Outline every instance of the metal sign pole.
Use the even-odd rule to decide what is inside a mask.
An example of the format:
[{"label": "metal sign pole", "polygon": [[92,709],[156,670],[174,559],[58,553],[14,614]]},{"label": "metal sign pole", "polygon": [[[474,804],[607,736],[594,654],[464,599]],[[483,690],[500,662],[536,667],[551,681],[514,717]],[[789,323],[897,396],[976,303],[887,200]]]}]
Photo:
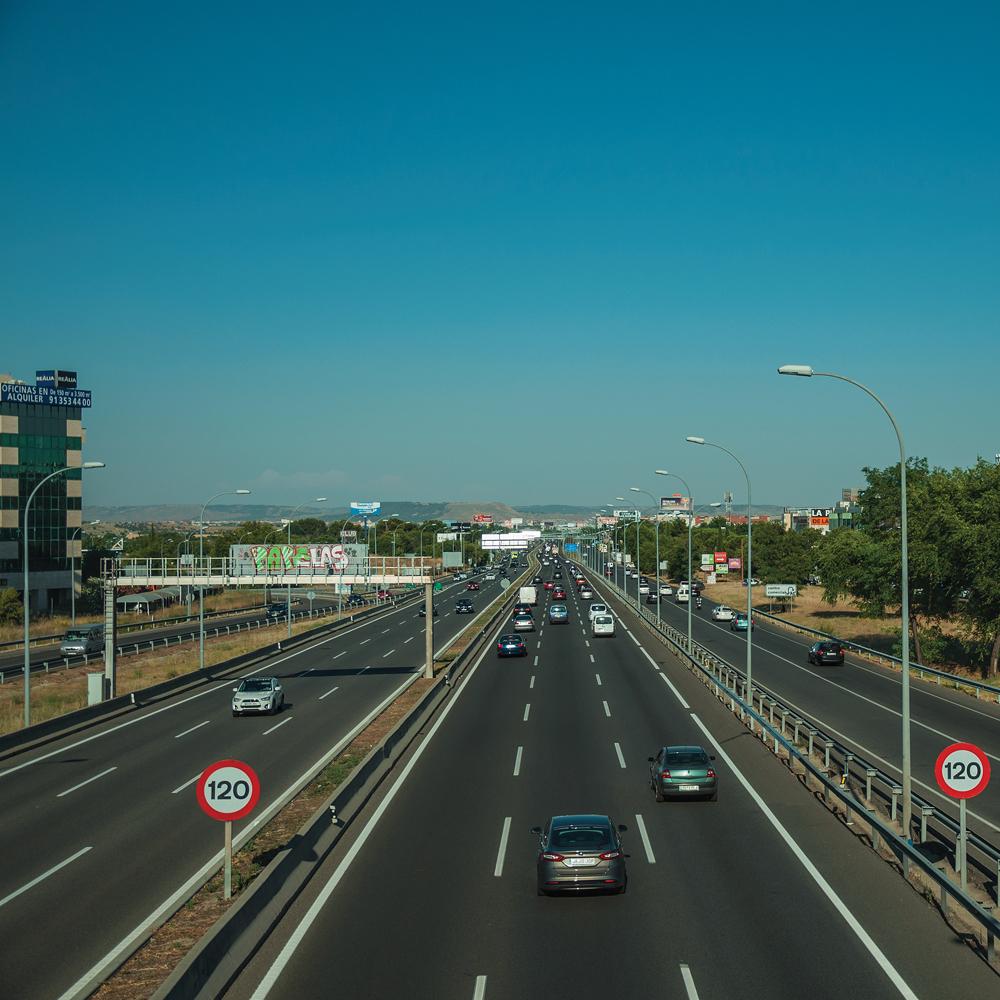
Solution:
[{"label": "metal sign pole", "polygon": [[232,893],[232,821],[228,820],[224,823],[225,829],[225,850],[224,873],[224,898],[227,900],[231,899]]},{"label": "metal sign pole", "polygon": [[433,680],[433,583],[429,582],[425,586],[425,620],[426,624],[425,637],[425,668],[424,677]]},{"label": "metal sign pole", "polygon": [[966,808],[966,798],[960,799],[960,823],[959,838],[957,848],[961,852],[960,865],[960,886],[964,892],[967,887],[967,831]]}]

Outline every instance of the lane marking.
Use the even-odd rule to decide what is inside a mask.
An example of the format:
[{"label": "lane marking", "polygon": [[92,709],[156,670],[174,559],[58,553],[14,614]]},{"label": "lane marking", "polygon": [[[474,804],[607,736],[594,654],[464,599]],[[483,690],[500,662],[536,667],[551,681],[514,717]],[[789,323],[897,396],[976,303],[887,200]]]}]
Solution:
[{"label": "lane marking", "polygon": [[279,723],[267,730],[262,733],[262,735],[267,735],[289,722],[295,717],[289,716],[283,720]]},{"label": "lane marking", "polygon": [[395,648],[392,649],[385,654],[383,654],[382,658],[386,658],[393,654],[395,652]]},{"label": "lane marking", "polygon": [[538,665],[539,659],[538,655],[535,655],[533,665],[535,667],[539,666]]},{"label": "lane marking", "polygon": [[193,784],[198,780],[200,776],[200,772],[192,778],[184,783],[173,790],[171,794],[177,794],[188,787]]},{"label": "lane marking", "polygon": [[61,862],[53,866],[23,886],[4,897],[0,901],[0,907],[2,907],[71,863],[91,850],[93,846],[87,846],[76,852]]},{"label": "lane marking", "polygon": [[689,967],[686,963],[680,963],[680,970],[688,1000],[699,1000],[699,996],[691,973]]},{"label": "lane marking", "polygon": [[367,643],[371,641],[371,637],[370,637],[363,640],[358,645],[362,645]]},{"label": "lane marking", "polygon": [[484,1000],[486,992],[487,975],[477,975],[473,995],[473,1000]]},{"label": "lane marking", "polygon": [[331,689],[320,696],[318,700],[322,700],[339,689],[339,686],[336,686]]},{"label": "lane marking", "polygon": [[511,823],[511,816],[504,819],[498,851],[494,872],[494,876],[500,878],[502,875],[504,865],[505,855]]},{"label": "lane marking", "polygon": [[690,706],[674,685],[666,675],[667,674],[661,672],[659,675],[661,678],[668,686],[674,695],[685,709],[689,710]]},{"label": "lane marking", "polygon": [[615,750],[615,751],[618,758],[619,764],[622,769],[626,769],[626,765],[622,751],[619,743],[615,741],[613,745]]},{"label": "lane marking", "polygon": [[527,722],[529,715],[531,706],[530,703],[526,703],[524,712],[523,717],[523,722]]},{"label": "lane marking", "polygon": [[605,699],[602,703],[603,707],[606,717],[611,718],[611,712],[607,701]]},{"label": "lane marking", "polygon": [[205,721],[194,726],[176,735],[174,738],[178,739],[206,725],[208,725],[211,720],[205,720]]},{"label": "lane marking", "polygon": [[335,659],[340,658],[340,657],[345,655],[348,651],[346,650],[334,655],[333,659]]},{"label": "lane marking", "polygon": [[301,677],[306,675],[316,669],[315,667],[311,667],[301,672],[296,676]]},{"label": "lane marking", "polygon": [[529,689],[533,689],[534,687],[535,681],[535,677],[533,674],[530,679],[529,685]]},{"label": "lane marking", "polygon": [[647,859],[650,864],[655,864],[656,861],[643,818],[641,814],[635,814],[636,823],[640,833]]},{"label": "lane marking", "polygon": [[513,776],[517,777],[520,773],[523,749],[523,746],[518,746],[516,749],[515,761],[513,771]]},{"label": "lane marking", "polygon": [[635,644],[638,647],[642,648],[642,644],[633,634],[629,632],[629,636]]},{"label": "lane marking", "polygon": [[591,653],[592,654],[589,654],[591,664],[592,663],[596,663],[595,658],[593,653]]},{"label": "lane marking", "polygon": [[602,683],[601,678],[599,673],[595,674],[596,681],[598,686],[602,686]]},{"label": "lane marking", "polygon": [[370,669],[370,665],[366,665],[366,666],[359,670],[356,675],[360,675]]},{"label": "lane marking", "polygon": [[57,794],[57,798],[63,797],[83,787],[100,778],[117,770],[117,766],[113,766],[92,777],[81,782],[62,792]]},{"label": "lane marking", "polygon": [[[590,647],[590,641],[585,639],[585,643],[586,647]],[[585,632],[584,633],[585,635]]]},{"label": "lane marking", "polygon": [[404,644],[409,642],[413,640],[415,638],[414,636],[410,636],[410,637],[404,640]]},{"label": "lane marking", "polygon": [[900,994],[910,1000],[917,1000],[916,995],[822,874],[816,867],[749,781],[738,768],[714,736],[695,713],[691,713],[691,717],[756,805],[807,872],[871,955]]},{"label": "lane marking", "polygon": [[382,630],[384,631],[380,634],[388,634],[390,630],[391,629],[385,629],[387,630]]},{"label": "lane marking", "polygon": [[640,646],[641,651],[650,663],[658,672],[661,668],[644,647]]},{"label": "lane marking", "polygon": [[540,638],[536,645],[536,649],[540,649],[542,642],[542,641]]}]

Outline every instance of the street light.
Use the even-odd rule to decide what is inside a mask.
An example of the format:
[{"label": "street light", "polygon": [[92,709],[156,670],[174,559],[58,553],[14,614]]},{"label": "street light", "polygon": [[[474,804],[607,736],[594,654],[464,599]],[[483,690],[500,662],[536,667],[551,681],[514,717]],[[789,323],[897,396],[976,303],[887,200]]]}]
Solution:
[{"label": "street light", "polygon": [[[291,527],[294,516],[297,512],[310,503],[326,502],[327,497],[320,497],[310,501],[304,502],[294,509],[287,523],[287,535],[288,545],[291,546]],[[286,607],[287,625],[287,635],[290,639],[292,634],[291,625],[291,586],[290,579],[287,583]]]},{"label": "street light", "polygon": [[889,419],[897,438],[900,458],[901,546],[901,619],[902,641],[901,716],[903,813],[902,826],[905,836],[909,841],[912,816],[911,787],[910,714],[910,655],[909,646],[910,636],[909,603],[906,453],[902,433],[893,415],[880,397],[865,385],[841,374],[815,371],[809,365],[793,365],[779,366],[778,374],[806,377],[828,377],[842,381],[861,389],[879,405]]},{"label": "street light", "polygon": [[[640,566],[640,554],[639,549],[640,539],[639,532],[640,522],[639,513],[637,510],[635,519],[636,529],[636,583],[637,591],[636,598],[638,607],[640,603],[640,596],[639,592],[641,571]],[[626,498],[622,497],[615,497],[616,501],[622,502],[626,502]],[[627,584],[623,584],[623,589],[627,597]],[[623,548],[625,541],[625,534],[623,530]]]},{"label": "street light", "polygon": [[[71,565],[71,626],[75,626],[75,548],[71,543],[70,548],[71,555],[70,557]],[[69,541],[72,543],[75,535],[82,531],[83,524],[72,532],[69,537]],[[91,522],[86,526],[92,526],[100,523],[100,518]]]},{"label": "street light", "polygon": [[[656,562],[656,589],[657,623],[659,624],[661,620],[660,607],[660,597],[659,588],[660,580],[659,535],[659,514],[657,510],[655,526],[656,534],[655,542]],[[650,492],[634,487],[630,487],[630,491],[642,493],[650,498],[655,510],[657,504],[656,498]]]},{"label": "street light", "polygon": [[[752,546],[752,525],[751,482],[745,466],[736,455],[721,445],[706,441],[702,436],[687,436],[686,441],[693,444],[713,447],[729,455],[740,467],[745,477],[747,486],[747,539],[748,537],[746,564],[743,569],[746,574],[747,600],[746,661],[746,701],[753,710],[752,666]],[[689,589],[692,582],[689,577]]]},{"label": "street light", "polygon": [[104,468],[105,462],[83,462],[82,467],[66,466],[47,475],[39,481],[30,494],[24,508],[23,533],[23,615],[24,649],[23,665],[24,675],[24,727],[30,726],[30,601],[29,578],[29,546],[28,517],[31,504],[38,491],[44,483],[55,477],[78,468],[86,470]]},{"label": "street light", "polygon": [[[212,502],[219,497],[226,495],[248,495],[252,492],[247,489],[221,491],[210,497],[203,505],[199,519],[199,570],[204,573],[203,552],[204,530],[204,519],[205,511]],[[204,660],[204,642],[205,638],[204,625],[204,585],[200,585],[199,590],[199,667],[203,670],[205,665]]]}]

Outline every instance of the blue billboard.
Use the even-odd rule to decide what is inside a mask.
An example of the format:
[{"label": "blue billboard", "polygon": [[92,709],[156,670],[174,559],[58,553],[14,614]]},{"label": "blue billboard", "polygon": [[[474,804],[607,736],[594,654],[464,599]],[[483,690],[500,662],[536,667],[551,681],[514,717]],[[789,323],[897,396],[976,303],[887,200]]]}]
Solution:
[{"label": "blue billboard", "polygon": [[26,404],[86,408],[91,407],[91,392],[85,390],[52,388],[5,382],[0,384],[0,402],[22,403]]},{"label": "blue billboard", "polygon": [[381,511],[381,501],[376,501],[366,502],[352,501],[350,504],[350,510],[352,515],[362,517],[371,517],[378,516]]}]

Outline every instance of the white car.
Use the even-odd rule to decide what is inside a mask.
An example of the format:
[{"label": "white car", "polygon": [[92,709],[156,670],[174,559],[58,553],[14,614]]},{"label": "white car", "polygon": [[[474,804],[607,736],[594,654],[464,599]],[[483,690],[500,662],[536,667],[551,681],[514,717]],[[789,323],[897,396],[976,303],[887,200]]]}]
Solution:
[{"label": "white car", "polygon": [[588,616],[592,623],[596,615],[601,614],[609,614],[608,609],[606,605],[602,603],[595,603],[590,604]]},{"label": "white car", "polygon": [[667,584],[661,584],[659,588],[659,594],[662,596],[673,596],[673,589],[671,585]]},{"label": "white car", "polygon": [[242,680],[238,687],[233,687],[232,712],[234,717],[247,713],[265,714],[275,714],[283,707],[284,699],[282,688],[276,677],[253,677]]},{"label": "white car", "polygon": [[650,592],[650,587],[647,581],[640,582],[638,587],[638,591],[640,595],[648,595]]},{"label": "white car", "polygon": [[712,611],[711,616],[714,621],[731,621],[735,618],[736,612],[730,607],[723,605],[717,605]]},{"label": "white car", "polygon": [[614,619],[612,615],[605,613],[597,613],[592,619],[592,636],[615,636],[615,628]]},{"label": "white car", "polygon": [[582,599],[589,600],[593,598],[593,592],[591,588],[585,586],[580,589],[580,596]]},{"label": "white car", "polygon": [[497,580],[497,572],[489,572],[484,575],[483,580],[487,581]]}]

